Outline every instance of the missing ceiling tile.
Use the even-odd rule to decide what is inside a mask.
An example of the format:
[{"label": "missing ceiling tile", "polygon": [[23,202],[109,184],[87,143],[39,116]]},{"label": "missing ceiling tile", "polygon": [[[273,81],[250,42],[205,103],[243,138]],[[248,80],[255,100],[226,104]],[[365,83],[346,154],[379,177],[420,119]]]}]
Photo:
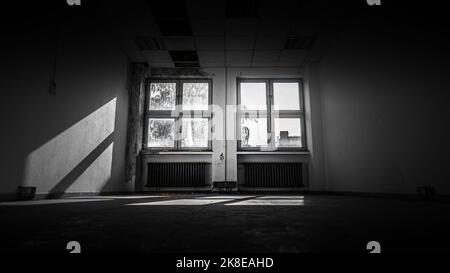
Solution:
[{"label": "missing ceiling tile", "polygon": [[179,19],[157,19],[157,23],[159,27],[160,31],[163,36],[192,36],[192,30],[191,28],[189,19],[185,18],[181,18]]},{"label": "missing ceiling tile", "polygon": [[192,36],[192,30],[190,25],[189,16],[186,5],[186,1],[182,0],[151,1],[149,0],[148,2],[153,15],[160,29],[161,35],[166,36]]},{"label": "missing ceiling tile", "polygon": [[189,17],[185,0],[172,0],[158,1],[148,0],[149,5],[152,11],[153,15],[156,19],[165,18],[187,18]]},{"label": "missing ceiling tile", "polygon": [[196,51],[169,51],[173,61],[176,62],[198,62],[198,58],[197,53]]},{"label": "missing ceiling tile", "polygon": [[170,54],[175,65],[175,67],[200,67],[199,63],[198,56],[196,51],[169,51]]}]

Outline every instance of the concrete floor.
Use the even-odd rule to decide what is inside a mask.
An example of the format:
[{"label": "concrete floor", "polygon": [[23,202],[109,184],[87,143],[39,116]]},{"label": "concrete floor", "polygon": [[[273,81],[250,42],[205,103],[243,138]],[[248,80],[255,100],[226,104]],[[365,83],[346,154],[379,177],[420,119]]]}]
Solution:
[{"label": "concrete floor", "polygon": [[450,240],[450,203],[442,203],[340,196],[298,195],[246,195],[169,194],[161,195],[69,198],[63,199],[5,203],[0,203],[1,233],[0,251],[55,251],[66,252],[67,241],[79,241],[83,252],[118,251],[157,252],[222,252],[226,253],[267,252],[366,252],[366,243],[375,240],[381,242],[382,252],[409,251],[447,251]]}]

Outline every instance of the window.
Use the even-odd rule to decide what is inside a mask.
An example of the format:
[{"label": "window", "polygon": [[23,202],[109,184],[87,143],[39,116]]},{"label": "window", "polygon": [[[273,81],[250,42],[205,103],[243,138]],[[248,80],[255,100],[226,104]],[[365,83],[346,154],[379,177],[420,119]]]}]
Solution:
[{"label": "window", "polygon": [[210,124],[211,120],[211,113],[210,109],[211,99],[211,84],[209,80],[151,80],[147,86],[147,95],[144,145],[147,149],[154,150],[211,150],[210,136],[211,128]]},{"label": "window", "polygon": [[274,79],[272,80],[242,79],[238,81],[238,132],[240,132],[238,144],[238,150],[305,150],[304,113],[302,87],[300,80],[288,80]]}]

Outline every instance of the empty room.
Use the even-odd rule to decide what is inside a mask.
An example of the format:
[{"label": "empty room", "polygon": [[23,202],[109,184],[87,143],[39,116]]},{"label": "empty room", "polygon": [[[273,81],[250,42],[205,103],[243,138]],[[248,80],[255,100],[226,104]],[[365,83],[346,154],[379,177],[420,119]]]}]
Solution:
[{"label": "empty room", "polygon": [[131,252],[167,254],[161,259],[174,269],[196,267],[211,270],[222,265],[219,257],[239,259],[224,263],[224,267],[277,268],[283,265],[283,255],[310,253],[388,253],[447,252],[450,241],[449,102],[449,29],[444,7],[437,4],[403,4],[380,0],[337,1],[239,0],[131,1],[58,0],[47,3],[35,1],[6,4],[1,8],[1,104],[2,114],[0,202],[0,252],[15,253],[59,252],[64,253]]}]

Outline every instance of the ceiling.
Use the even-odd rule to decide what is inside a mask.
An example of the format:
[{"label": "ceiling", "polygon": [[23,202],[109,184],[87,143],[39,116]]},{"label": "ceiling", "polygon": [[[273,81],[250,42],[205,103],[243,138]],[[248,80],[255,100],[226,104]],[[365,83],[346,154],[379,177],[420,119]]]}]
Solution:
[{"label": "ceiling", "polygon": [[335,12],[346,7],[337,5],[318,6],[315,1],[261,0],[206,0],[164,1],[134,0],[105,6],[109,26],[128,55],[132,62],[146,62],[153,67],[289,67],[301,66],[307,62],[318,61],[322,55],[338,26],[337,21],[342,22],[344,13]]}]

